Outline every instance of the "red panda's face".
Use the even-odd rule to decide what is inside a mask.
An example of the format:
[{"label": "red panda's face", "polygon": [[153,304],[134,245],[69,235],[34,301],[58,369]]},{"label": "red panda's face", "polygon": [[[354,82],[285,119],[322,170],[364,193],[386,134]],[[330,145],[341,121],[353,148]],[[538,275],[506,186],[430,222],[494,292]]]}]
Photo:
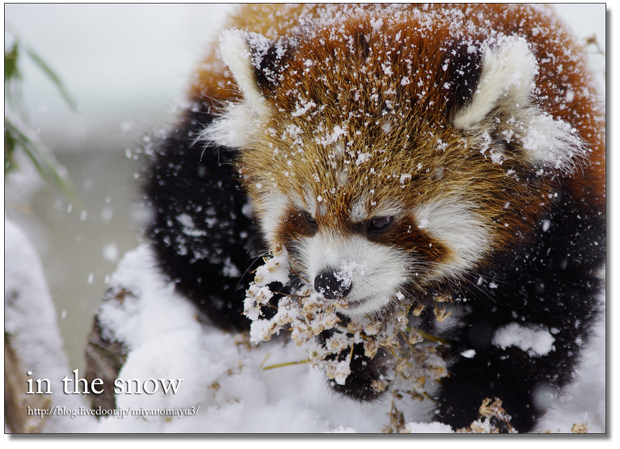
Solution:
[{"label": "red panda's face", "polygon": [[517,235],[527,240],[527,230],[549,200],[542,177],[548,170],[570,170],[581,150],[580,141],[568,125],[545,114],[533,101],[538,64],[525,40],[501,36],[491,42],[449,35],[449,24],[437,21],[431,30],[415,23],[415,18],[391,24],[388,17],[381,23],[361,16],[323,33],[319,30],[273,43],[258,35],[232,31],[222,38],[222,55],[243,94],[205,133],[215,142],[241,149],[240,169],[266,240],[273,246],[286,246],[293,270],[328,299],[347,298],[349,316],[374,313],[441,283],[460,279]]},{"label": "red panda's face", "polygon": [[[272,245],[286,246],[293,270],[327,298],[346,297],[349,308],[343,312],[353,315],[378,311],[394,300],[409,298],[416,292],[426,289],[437,280],[457,277],[483,257],[491,243],[492,221],[480,211],[481,202],[474,189],[461,179],[464,172],[447,168],[447,160],[431,161],[421,157],[412,158],[410,167],[403,160],[397,162],[380,151],[371,151],[367,163],[356,164],[357,150],[352,157],[343,155],[310,164],[314,170],[305,175],[301,172],[280,177],[270,184],[266,178],[255,183],[266,185],[254,186],[260,196],[254,201],[263,231]],[[399,166],[404,171],[395,173],[393,169]],[[314,151],[305,150],[305,157]]]}]

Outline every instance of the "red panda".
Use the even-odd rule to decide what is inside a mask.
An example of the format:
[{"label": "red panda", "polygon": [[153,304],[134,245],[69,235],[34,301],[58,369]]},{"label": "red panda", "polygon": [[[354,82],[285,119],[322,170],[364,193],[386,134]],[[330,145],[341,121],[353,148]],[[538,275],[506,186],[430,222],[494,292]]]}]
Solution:
[{"label": "red panda", "polygon": [[[462,309],[457,326],[449,330],[450,372],[437,393],[435,418],[457,429],[471,424],[484,398],[500,397],[518,432],[530,431],[544,411],[537,391],[559,392],[570,380],[582,346],[597,315],[605,248],[605,204],[604,117],[582,51],[549,7],[513,4],[407,5],[312,5],[247,5],[236,10],[220,40],[201,63],[189,91],[192,105],[179,125],[155,150],[143,193],[156,214],[148,232],[162,269],[217,327],[241,330],[249,328],[242,305],[252,259],[268,249],[286,247],[293,272],[329,300],[345,299],[348,307],[341,310],[343,322],[363,316],[388,317],[396,305],[411,307],[432,303],[434,297],[447,294]],[[336,390],[364,401],[378,396],[369,385],[382,374],[381,361],[366,358],[358,350],[346,385],[333,385]],[[547,333],[554,341],[550,351],[535,354],[516,344],[498,344],[499,337],[514,326]]]}]

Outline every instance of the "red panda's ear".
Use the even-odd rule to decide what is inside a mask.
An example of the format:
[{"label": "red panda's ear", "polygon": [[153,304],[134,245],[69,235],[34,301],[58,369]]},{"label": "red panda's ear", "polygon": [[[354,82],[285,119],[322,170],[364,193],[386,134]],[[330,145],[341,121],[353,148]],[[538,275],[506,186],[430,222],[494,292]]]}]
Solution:
[{"label": "red panda's ear", "polygon": [[259,34],[232,29],[224,31],[220,39],[220,51],[222,59],[232,74],[242,97],[228,103],[218,118],[211,123],[201,134],[200,139],[231,148],[242,148],[250,146],[262,125],[268,120],[272,111],[271,101],[286,65],[286,61],[290,56],[290,45],[271,41]]},{"label": "red panda's ear", "polygon": [[477,128],[487,119],[492,118],[488,115],[499,106],[505,105],[512,108],[523,108],[529,106],[531,93],[535,86],[534,79],[538,71],[536,59],[524,40],[516,38],[507,38],[502,42],[496,45],[491,44],[483,46],[481,57],[479,77],[475,91],[469,102],[456,113],[453,120],[455,127],[464,130],[471,130]]},{"label": "red panda's ear", "polygon": [[259,115],[266,106],[265,101],[276,86],[291,52],[291,45],[283,41],[274,42],[257,33],[240,31],[235,29],[224,31],[220,40],[220,50],[224,61],[232,73],[245,99]]},{"label": "red panda's ear", "polygon": [[480,45],[480,68],[476,88],[465,102],[457,106],[451,116],[454,127],[471,136],[478,136],[483,153],[489,148],[490,140],[494,140],[496,144],[493,149],[491,159],[501,164],[503,151],[516,151],[525,161],[536,167],[553,169],[563,171],[570,171],[580,164],[586,149],[576,130],[569,124],[553,117],[540,108],[535,99],[536,86],[535,81],[539,70],[536,58],[528,44],[523,38],[514,36],[504,36]]},{"label": "red panda's ear", "polygon": [[220,49],[223,61],[227,65],[246,101],[252,110],[258,115],[265,115],[267,106],[264,98],[256,80],[252,54],[247,38],[247,33],[236,29],[225,30],[220,39]]}]

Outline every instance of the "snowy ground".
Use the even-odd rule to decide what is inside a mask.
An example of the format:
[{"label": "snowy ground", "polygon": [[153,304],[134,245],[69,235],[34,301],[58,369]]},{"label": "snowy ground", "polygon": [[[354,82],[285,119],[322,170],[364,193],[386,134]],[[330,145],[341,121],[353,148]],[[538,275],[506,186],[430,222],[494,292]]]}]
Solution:
[{"label": "snowy ground", "polygon": [[[49,378],[52,382],[52,402],[63,413],[49,418],[44,431],[50,432],[227,433],[264,433],[379,432],[388,424],[391,396],[372,404],[361,404],[331,392],[321,371],[306,364],[264,369],[270,366],[307,359],[306,350],[278,339],[255,346],[237,335],[216,330],[197,321],[193,307],[165,284],[155,270],[149,249],[145,244],[125,255],[109,284],[114,289],[125,289],[133,293],[122,302],[108,301],[102,305],[100,318],[106,334],[124,342],[129,350],[128,359],[118,376],[121,392],[116,395],[119,415],[106,417],[98,421],[81,411],[85,403],[79,395],[63,394],[61,378],[72,374],[61,351],[62,343],[53,320],[52,304],[39,268],[36,255],[19,229],[7,221],[6,231],[7,257],[14,261],[8,272],[5,294],[20,300],[7,305],[6,329],[17,335],[21,347],[37,347],[39,352],[23,362],[33,371],[32,378]],[[575,383],[556,404],[540,424],[539,430],[567,433],[575,423],[587,422],[590,432],[605,432],[605,393],[604,328],[602,322],[585,360],[586,368],[579,371]],[[428,403],[401,399],[395,406],[404,413],[409,432],[450,433],[449,427],[431,421],[428,416]],[[149,416],[163,409],[172,410],[181,416]],[[133,383],[131,391],[124,380],[139,379],[140,394]],[[160,378],[170,390],[165,395]]]}]

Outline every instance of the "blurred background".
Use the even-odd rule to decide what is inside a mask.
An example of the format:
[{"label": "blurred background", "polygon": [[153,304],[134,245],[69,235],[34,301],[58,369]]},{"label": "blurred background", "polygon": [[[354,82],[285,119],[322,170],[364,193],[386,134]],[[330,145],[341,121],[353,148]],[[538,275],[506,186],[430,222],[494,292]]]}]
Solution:
[{"label": "blurred background", "polygon": [[[19,169],[5,178],[5,215],[25,231],[42,258],[49,287],[56,306],[59,324],[72,369],[84,369],[83,351],[94,314],[106,290],[106,278],[113,273],[123,253],[136,247],[142,239],[140,227],[139,193],[135,187],[140,179],[140,168],[136,153],[148,135],[174,123],[183,102],[190,75],[205,49],[216,36],[231,5],[201,4],[5,4],[5,53],[16,38],[36,51],[55,72],[77,103],[77,110],[72,110],[46,74],[27,57],[19,62],[23,78],[22,93],[31,129],[53,152],[59,163],[65,168],[77,197],[74,205],[58,189],[43,181],[28,161],[19,159]],[[594,35],[603,52],[605,48],[606,13],[605,4],[565,4],[556,6],[581,41]],[[592,47],[591,64],[604,90],[605,58]]]}]

